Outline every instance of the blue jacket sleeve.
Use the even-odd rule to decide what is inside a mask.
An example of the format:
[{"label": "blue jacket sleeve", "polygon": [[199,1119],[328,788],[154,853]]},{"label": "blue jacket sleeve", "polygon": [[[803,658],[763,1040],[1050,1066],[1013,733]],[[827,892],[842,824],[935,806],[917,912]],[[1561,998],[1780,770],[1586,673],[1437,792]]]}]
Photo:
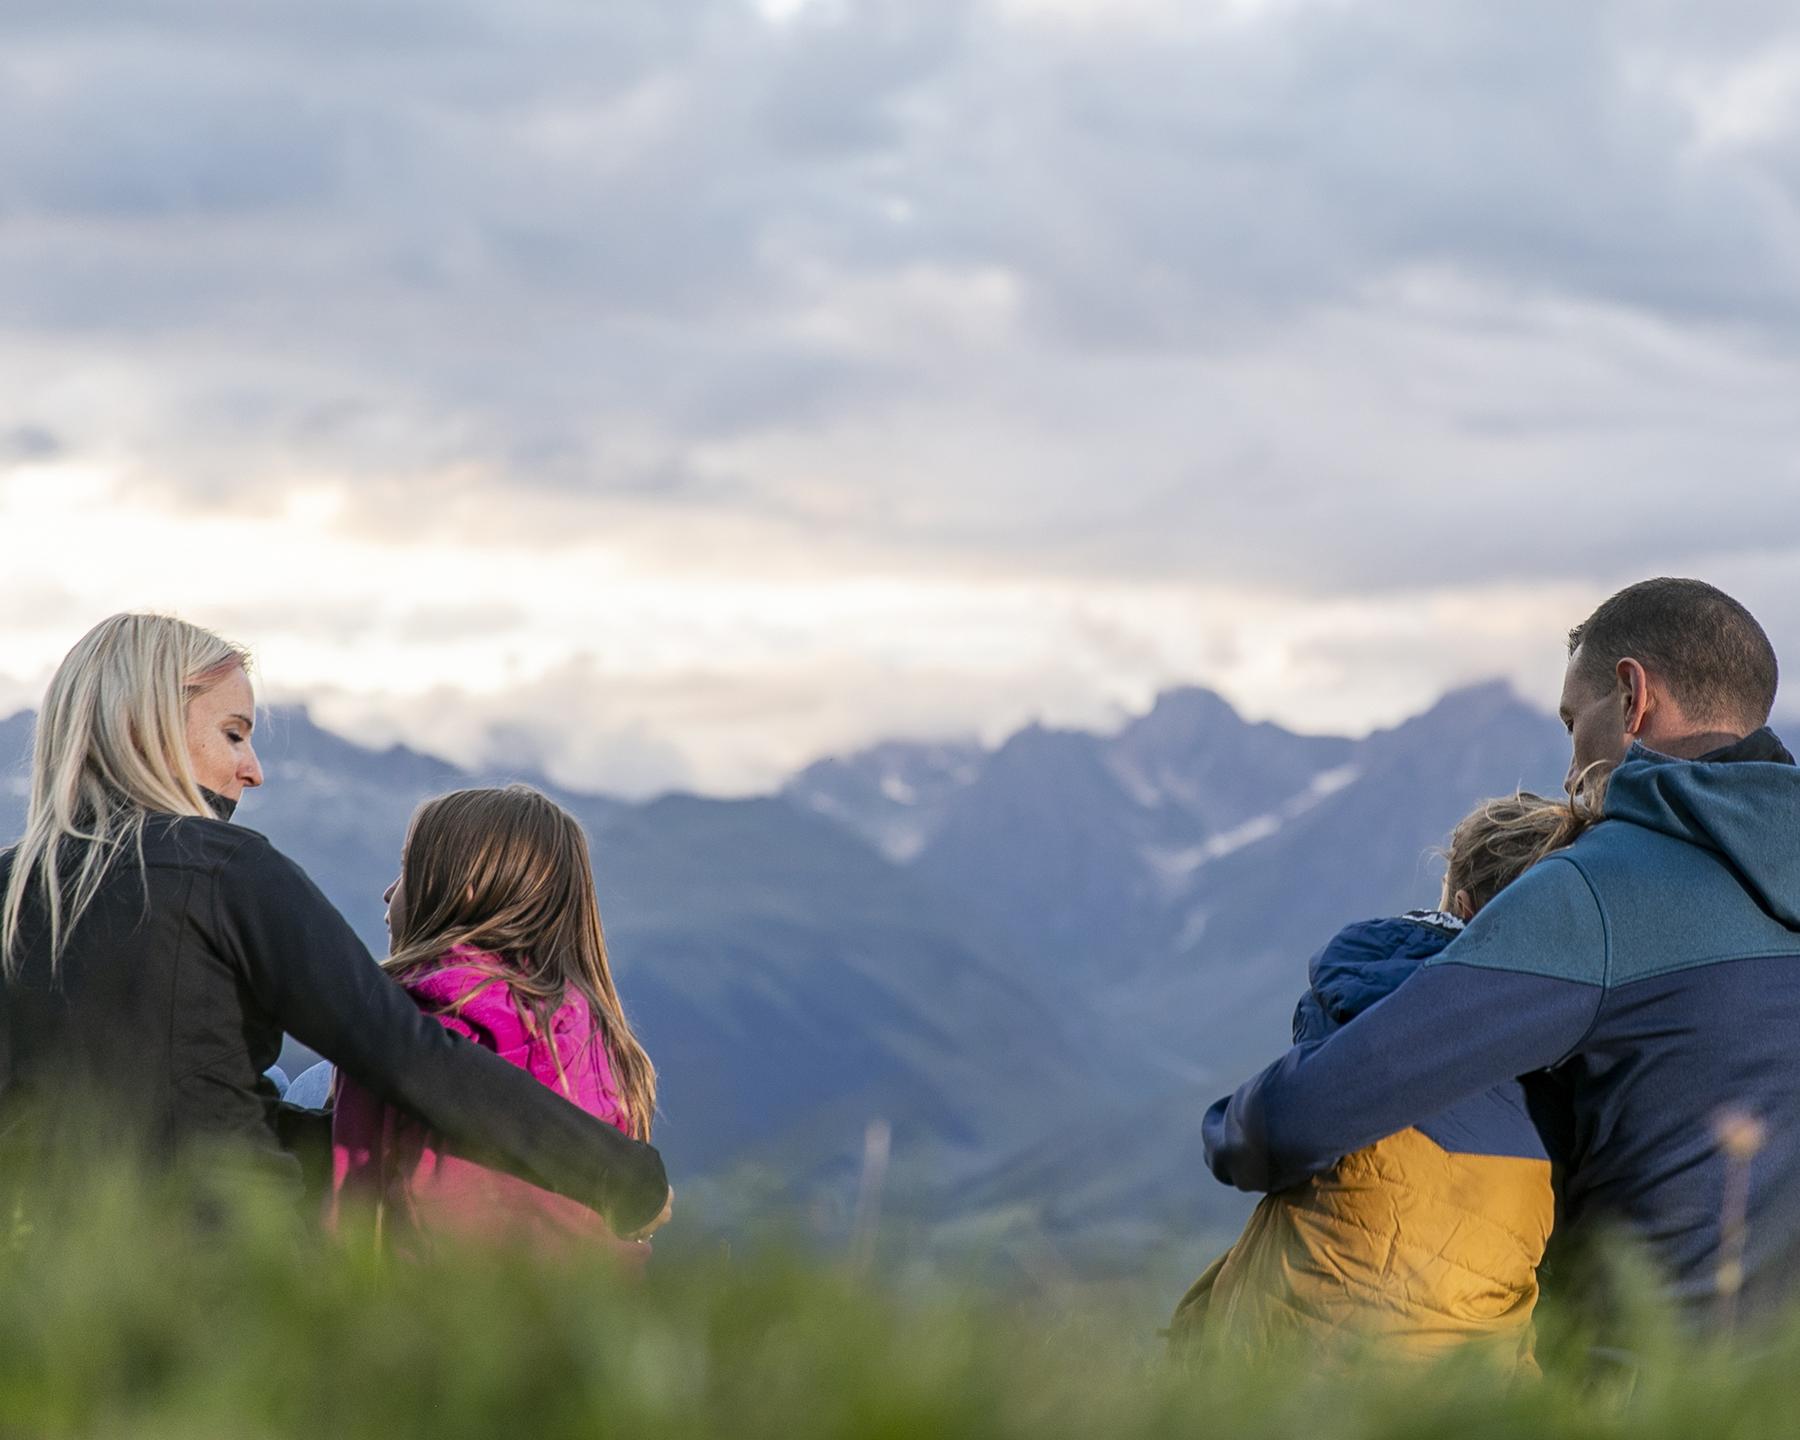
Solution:
[{"label": "blue jacket sleeve", "polygon": [[1202,1124],[1207,1162],[1218,1180],[1252,1192],[1286,1189],[1332,1166],[1339,1158],[1499,1084],[1558,1063],[1578,1045],[1593,1024],[1607,980],[1607,942],[1601,910],[1582,870],[1567,858],[1553,857],[1535,868],[1484,909],[1465,933],[1385,998],[1323,1040],[1299,1046],[1209,1110]]}]

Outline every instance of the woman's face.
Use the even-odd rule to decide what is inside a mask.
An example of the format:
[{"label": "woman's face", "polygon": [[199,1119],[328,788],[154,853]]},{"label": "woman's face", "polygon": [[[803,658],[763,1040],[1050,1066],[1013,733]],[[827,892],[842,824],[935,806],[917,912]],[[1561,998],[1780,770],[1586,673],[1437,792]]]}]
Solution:
[{"label": "woman's face", "polygon": [[202,787],[236,803],[245,788],[262,785],[263,772],[250,739],[254,726],[254,697],[248,677],[241,666],[235,666],[218,681],[192,698],[188,704],[186,738],[195,778]]},{"label": "woman's face", "polygon": [[384,917],[390,936],[390,941],[404,923],[404,907],[405,903],[404,870],[390,884],[384,894],[384,901],[387,907]]}]

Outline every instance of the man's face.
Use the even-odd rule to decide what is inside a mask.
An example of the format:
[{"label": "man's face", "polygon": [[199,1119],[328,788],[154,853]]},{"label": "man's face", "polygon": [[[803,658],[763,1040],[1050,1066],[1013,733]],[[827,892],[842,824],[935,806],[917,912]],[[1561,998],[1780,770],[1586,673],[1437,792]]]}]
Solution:
[{"label": "man's face", "polygon": [[1582,673],[1582,655],[1579,649],[1571,655],[1565,673],[1558,715],[1570,733],[1573,754],[1566,782],[1571,783],[1584,771],[1595,763],[1618,764],[1629,749],[1633,738],[1625,729],[1630,696],[1621,683],[1603,689]]}]

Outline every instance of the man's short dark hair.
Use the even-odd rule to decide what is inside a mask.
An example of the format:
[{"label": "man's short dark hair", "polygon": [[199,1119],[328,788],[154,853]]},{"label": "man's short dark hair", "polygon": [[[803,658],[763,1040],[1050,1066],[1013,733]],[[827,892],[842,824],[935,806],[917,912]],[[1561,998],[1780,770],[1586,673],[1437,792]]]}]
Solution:
[{"label": "man's short dark hair", "polygon": [[1743,605],[1715,587],[1694,579],[1656,578],[1634,584],[1613,595],[1569,635],[1569,654],[1580,652],[1580,671],[1590,685],[1602,691],[1611,689],[1619,660],[1632,657],[1662,680],[1684,712],[1695,721],[1737,724],[1751,731],[1768,721],[1778,686],[1778,661],[1765,631]]}]

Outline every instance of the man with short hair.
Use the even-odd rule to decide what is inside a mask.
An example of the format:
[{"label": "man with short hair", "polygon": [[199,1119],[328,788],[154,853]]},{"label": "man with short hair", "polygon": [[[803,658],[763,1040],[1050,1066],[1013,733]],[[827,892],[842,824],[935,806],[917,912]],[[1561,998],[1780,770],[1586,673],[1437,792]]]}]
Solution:
[{"label": "man with short hair", "polygon": [[[1621,590],[1572,632],[1560,714],[1573,739],[1572,783],[1609,768],[1603,823],[1541,863],[1487,906],[1459,938],[1385,999],[1322,1042],[1297,1048],[1209,1111],[1203,1125],[1208,1160],[1217,1178],[1247,1190],[1284,1190],[1358,1149],[1519,1075],[1563,1173],[1563,1224],[1620,1221],[1643,1240],[1681,1302],[1694,1305],[1742,1285],[1748,1304],[1780,1299],[1800,1268],[1800,767],[1765,724],[1776,693],[1777,660],[1761,627],[1737,601],[1698,580],[1655,579]],[[1749,1165],[1745,1249],[1725,1248],[1732,1166]]]},{"label": "man with short hair", "polygon": [[[1663,578],[1641,582],[1614,595],[1569,634],[1569,654],[1559,714],[1572,739],[1571,785],[1592,767],[1617,765],[1635,742],[1656,753],[1678,759],[1698,759],[1736,744],[1766,724],[1778,687],[1777,657],[1764,632],[1745,606],[1701,581]],[[1770,734],[1764,744],[1780,745]]]}]

